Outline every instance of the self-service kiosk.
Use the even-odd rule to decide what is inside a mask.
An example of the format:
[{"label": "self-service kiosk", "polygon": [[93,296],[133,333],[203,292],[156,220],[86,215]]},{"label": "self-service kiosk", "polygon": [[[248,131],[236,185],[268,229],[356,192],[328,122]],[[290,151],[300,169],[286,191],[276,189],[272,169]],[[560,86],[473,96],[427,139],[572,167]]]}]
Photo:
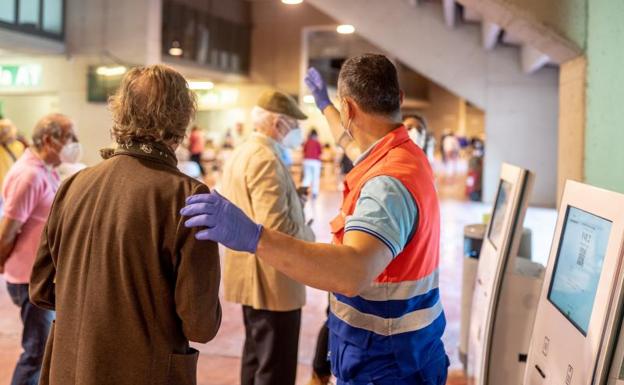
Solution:
[{"label": "self-service kiosk", "polygon": [[616,347],[617,336],[621,329],[622,287],[624,280],[622,273],[622,250],[624,238],[624,195],[611,192],[574,182],[568,180],[563,197],[535,321],[524,381],[524,385],[587,385],[622,384],[622,361],[624,350],[621,337]]},{"label": "self-service kiosk", "polygon": [[491,219],[486,232],[479,259],[473,296],[469,331],[467,377],[470,384],[487,385],[518,385],[522,383],[533,321],[543,278],[543,266],[524,258],[517,258],[519,244],[522,236],[523,222],[534,177],[528,170],[504,164],[502,170],[496,199]]},{"label": "self-service kiosk", "polygon": [[[458,352],[460,361],[466,371],[467,367],[470,322],[472,311],[472,304],[480,252],[481,247],[487,226],[483,224],[474,224],[464,227],[464,257],[462,265],[462,287],[461,300],[460,323],[460,330]],[[532,257],[532,232],[529,228],[524,228],[518,250],[517,257],[526,259],[530,261]],[[530,263],[526,261],[521,261],[517,263],[518,267],[525,266],[539,266],[538,271],[543,271],[543,266]],[[478,247],[478,254],[473,254]],[[514,276],[517,274],[509,274]]]}]

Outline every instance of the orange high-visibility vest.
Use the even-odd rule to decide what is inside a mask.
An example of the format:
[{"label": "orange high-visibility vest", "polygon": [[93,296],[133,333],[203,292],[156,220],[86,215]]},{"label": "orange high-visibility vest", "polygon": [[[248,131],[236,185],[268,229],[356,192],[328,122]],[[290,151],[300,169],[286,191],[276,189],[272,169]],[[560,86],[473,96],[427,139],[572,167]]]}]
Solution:
[{"label": "orange high-visibility vest", "polygon": [[[424,153],[409,137],[406,128],[402,126],[387,134],[372,150],[346,177],[343,203],[341,212],[331,223],[335,244],[342,244],[345,232],[346,218],[353,214],[362,189],[369,180],[378,176],[390,176],[400,181],[410,193],[418,209],[416,228],[405,247],[373,282],[357,297],[348,297],[336,293],[331,295],[330,303],[331,311],[328,325],[332,332],[330,339],[332,365],[335,375],[343,381],[387,375],[387,362],[376,360],[375,355],[396,357],[396,365],[406,376],[419,370],[434,356],[445,356],[441,339],[446,323],[439,296],[438,283],[440,232],[440,217],[439,206],[432,169]],[[375,368],[376,362],[385,367]]]}]

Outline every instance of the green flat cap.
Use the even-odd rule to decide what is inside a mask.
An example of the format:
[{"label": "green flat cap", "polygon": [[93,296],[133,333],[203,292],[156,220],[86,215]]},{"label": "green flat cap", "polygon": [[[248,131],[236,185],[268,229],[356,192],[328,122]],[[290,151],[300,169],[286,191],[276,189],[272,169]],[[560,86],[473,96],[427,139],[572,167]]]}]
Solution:
[{"label": "green flat cap", "polygon": [[308,118],[300,109],[294,98],[284,93],[273,90],[263,92],[258,101],[257,106],[269,111],[285,115],[298,120],[304,120]]}]

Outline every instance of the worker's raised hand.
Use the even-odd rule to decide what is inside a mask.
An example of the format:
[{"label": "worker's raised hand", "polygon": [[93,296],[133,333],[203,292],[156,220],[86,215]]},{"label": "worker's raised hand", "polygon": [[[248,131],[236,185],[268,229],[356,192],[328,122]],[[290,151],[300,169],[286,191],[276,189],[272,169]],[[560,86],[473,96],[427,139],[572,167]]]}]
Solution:
[{"label": "worker's raised hand", "polygon": [[320,73],[313,67],[309,68],[305,77],[304,81],[307,86],[312,94],[315,100],[317,106],[321,112],[327,107],[332,104],[328,94],[327,87]]},{"label": "worker's raised hand", "polygon": [[215,191],[209,194],[199,194],[188,197],[186,201],[187,206],[180,211],[181,215],[191,218],[185,222],[185,227],[201,227],[206,228],[196,233],[196,238],[200,240],[210,240],[220,243],[233,250],[255,253],[262,230],[262,226],[253,222],[243,211]]}]

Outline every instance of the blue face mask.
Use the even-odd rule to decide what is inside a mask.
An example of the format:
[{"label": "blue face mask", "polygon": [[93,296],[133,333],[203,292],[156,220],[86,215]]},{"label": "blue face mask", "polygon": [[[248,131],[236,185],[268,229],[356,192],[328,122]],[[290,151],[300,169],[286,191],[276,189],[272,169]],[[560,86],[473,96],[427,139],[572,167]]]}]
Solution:
[{"label": "blue face mask", "polygon": [[298,128],[291,129],[289,133],[282,139],[282,145],[286,147],[291,149],[295,149],[302,145],[303,139],[302,132],[301,128],[297,127]]}]

